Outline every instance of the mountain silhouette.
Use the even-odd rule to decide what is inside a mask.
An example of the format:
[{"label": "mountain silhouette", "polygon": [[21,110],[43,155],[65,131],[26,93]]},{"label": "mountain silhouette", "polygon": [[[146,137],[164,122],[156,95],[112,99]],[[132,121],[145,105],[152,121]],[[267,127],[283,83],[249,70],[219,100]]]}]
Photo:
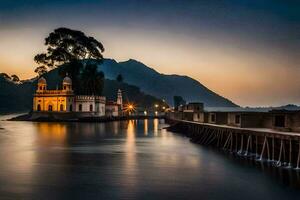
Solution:
[{"label": "mountain silhouette", "polygon": [[[0,113],[4,113],[25,112],[30,111],[32,107],[32,102],[33,95],[36,89],[37,82],[37,78],[33,78],[33,79],[16,83],[8,79],[1,74],[0,75]],[[137,87],[126,83],[120,82],[113,80],[105,79],[104,82],[103,94],[108,101],[116,101],[118,89],[121,89],[123,94],[123,103],[132,103],[137,106],[138,111],[145,108],[150,109],[156,104],[164,105],[161,99],[159,99],[151,95],[146,94]],[[58,68],[56,68],[43,75],[47,81],[47,88],[52,89],[61,88],[62,79],[59,75]]]},{"label": "mountain silhouette", "polygon": [[138,87],[143,91],[149,94],[165,100],[170,104],[173,104],[173,96],[182,96],[187,102],[191,102],[195,101],[199,102],[203,102],[205,106],[212,107],[238,107],[234,103],[210,90],[203,85],[199,82],[187,76],[173,75],[166,75],[160,73],[140,62],[132,59],[124,62],[118,62],[112,59],[105,59],[103,64],[99,65],[99,70],[103,71],[106,78],[111,79],[115,79],[120,73],[123,77],[125,82],[129,84],[134,85]]},{"label": "mountain silhouette", "polygon": [[[105,78],[103,94],[109,100],[115,100],[117,91],[120,87],[124,92],[124,97],[125,101],[132,102],[139,104],[140,107],[145,108],[153,106],[156,103],[162,103],[162,99],[166,100],[166,102],[172,105],[173,103],[173,96],[182,96],[187,102],[191,102],[195,101],[199,102],[203,102],[206,107],[234,108],[239,107],[229,100],[215,93],[207,88],[199,82],[187,76],[173,75],[168,75],[162,74],[138,61],[131,59],[124,62],[118,62],[112,59],[104,59],[103,63],[98,66],[98,70],[103,71],[105,75]],[[29,111],[32,107],[32,99],[36,86],[37,78],[16,83],[10,80],[2,73],[0,76],[0,113],[11,112],[18,112]],[[44,75],[47,80],[49,90],[50,89],[60,88],[62,79],[59,75],[57,67]],[[121,74],[124,80],[121,82],[116,81],[116,77]]]}]

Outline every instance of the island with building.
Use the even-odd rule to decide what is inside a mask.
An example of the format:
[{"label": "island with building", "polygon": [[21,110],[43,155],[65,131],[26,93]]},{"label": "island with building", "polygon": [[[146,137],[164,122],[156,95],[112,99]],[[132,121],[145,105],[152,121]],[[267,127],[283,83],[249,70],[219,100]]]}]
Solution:
[{"label": "island with building", "polygon": [[70,77],[66,76],[62,82],[62,89],[51,90],[47,89],[47,83],[46,78],[42,77],[38,80],[37,89],[34,95],[33,99],[33,103],[32,114],[30,119],[34,120],[35,119],[52,116],[58,119],[75,119],[87,117],[117,117],[122,115],[123,103],[122,98],[122,94],[121,90],[118,90],[117,98],[116,102],[106,101],[106,97],[102,96],[94,95],[76,95],[72,88],[72,81]]},{"label": "island with building", "polygon": [[42,76],[38,78],[35,92],[34,92],[32,100],[32,110],[27,114],[18,116],[11,119],[12,120],[39,121],[103,121],[120,120],[144,118],[162,118],[164,114],[161,110],[162,108],[166,109],[165,105],[160,109],[157,103],[153,107],[146,110],[144,107],[139,108],[133,103],[123,102],[123,97],[122,90],[118,89],[115,95],[115,101],[109,100],[104,96],[98,95],[87,95],[77,94],[73,89],[72,79],[66,74],[61,83],[60,88],[57,84],[57,89],[49,89],[46,78]]}]

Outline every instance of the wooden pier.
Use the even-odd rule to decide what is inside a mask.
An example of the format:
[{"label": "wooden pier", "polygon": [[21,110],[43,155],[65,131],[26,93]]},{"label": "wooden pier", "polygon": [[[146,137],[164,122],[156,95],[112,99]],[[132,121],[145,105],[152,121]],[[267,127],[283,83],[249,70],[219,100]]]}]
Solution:
[{"label": "wooden pier", "polygon": [[169,130],[182,133],[191,138],[192,141],[203,145],[215,147],[234,154],[263,162],[270,162],[275,166],[287,167],[296,169],[300,169],[300,133],[290,132],[285,132],[262,128],[242,128],[223,125],[219,125],[182,120],[179,120],[167,118],[165,121],[171,125]]}]

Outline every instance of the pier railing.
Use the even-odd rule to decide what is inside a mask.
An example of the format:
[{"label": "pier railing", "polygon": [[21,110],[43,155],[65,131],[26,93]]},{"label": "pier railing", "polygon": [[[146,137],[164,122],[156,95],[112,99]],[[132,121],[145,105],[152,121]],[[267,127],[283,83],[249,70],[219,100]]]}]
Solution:
[{"label": "pier railing", "polygon": [[166,121],[171,125],[169,129],[172,131],[180,132],[191,138],[192,141],[203,145],[215,147],[234,154],[263,162],[269,162],[273,165],[299,169],[300,165],[300,133],[288,132],[283,132],[270,129],[260,128],[243,128],[197,122],[173,119],[167,118]]}]

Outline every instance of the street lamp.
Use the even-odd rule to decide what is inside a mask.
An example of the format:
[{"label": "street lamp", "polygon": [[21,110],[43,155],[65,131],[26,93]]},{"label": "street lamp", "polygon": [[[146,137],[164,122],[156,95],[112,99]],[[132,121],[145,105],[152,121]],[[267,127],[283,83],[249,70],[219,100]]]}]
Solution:
[{"label": "street lamp", "polygon": [[131,113],[135,111],[135,106],[133,104],[129,103],[124,106],[125,112],[128,112],[129,115],[131,115]]}]

